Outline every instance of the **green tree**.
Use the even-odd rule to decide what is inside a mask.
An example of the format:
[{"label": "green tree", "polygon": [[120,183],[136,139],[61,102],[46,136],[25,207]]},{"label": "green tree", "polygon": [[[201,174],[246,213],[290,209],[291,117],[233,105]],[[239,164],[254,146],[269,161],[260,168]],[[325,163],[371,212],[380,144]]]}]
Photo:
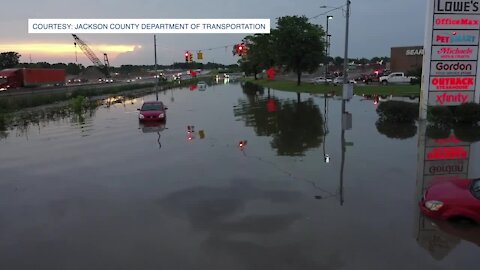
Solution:
[{"label": "green tree", "polygon": [[19,64],[19,60],[21,56],[19,53],[15,52],[4,52],[0,53],[0,70],[8,68],[12,68]]},{"label": "green tree", "polygon": [[344,61],[342,57],[337,56],[337,57],[334,58],[334,63],[336,66],[340,66],[343,65]]},{"label": "green tree", "polygon": [[67,74],[76,75],[80,74],[85,68],[82,64],[68,63],[67,67],[66,65],[66,70]]},{"label": "green tree", "polygon": [[313,72],[318,69],[319,65],[324,58],[324,38],[325,34],[322,27],[309,22],[305,16],[286,16],[278,18],[277,23],[277,29],[272,30],[276,50],[276,54],[278,58],[279,64],[285,65],[287,71],[294,71],[297,75],[297,85],[301,85],[301,78],[302,72]]},{"label": "green tree", "polygon": [[273,38],[270,34],[257,34],[252,36],[248,36],[244,38],[244,42],[248,49],[246,56],[243,56],[240,61],[240,65],[243,71],[247,73],[253,73],[256,80],[257,78],[257,74],[263,70],[268,68],[274,65],[275,61],[275,48]]}]

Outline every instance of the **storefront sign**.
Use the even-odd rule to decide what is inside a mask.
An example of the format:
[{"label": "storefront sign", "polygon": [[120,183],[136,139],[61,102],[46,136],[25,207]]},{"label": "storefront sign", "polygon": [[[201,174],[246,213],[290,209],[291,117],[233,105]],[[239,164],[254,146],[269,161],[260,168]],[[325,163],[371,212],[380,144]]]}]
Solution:
[{"label": "storefront sign", "polygon": [[432,46],[432,60],[472,60],[476,61],[478,57],[478,46]]},{"label": "storefront sign", "polygon": [[405,55],[408,56],[423,56],[424,54],[424,49],[409,49],[411,50],[406,50],[406,51]]},{"label": "storefront sign", "polygon": [[478,56],[480,33],[480,0],[427,0],[427,9],[426,26],[424,48],[426,52],[423,65],[422,84],[422,95],[420,107],[420,119],[427,119],[428,106],[457,106],[469,102],[478,102],[480,94],[480,86],[477,79],[478,73]]},{"label": "storefront sign", "polygon": [[431,75],[438,76],[475,76],[477,72],[477,61],[431,61]]},{"label": "storefront sign", "polygon": [[435,6],[434,13],[460,14],[480,14],[480,0],[435,0]]},{"label": "storefront sign", "polygon": [[430,91],[443,91],[450,90],[454,91],[458,90],[469,91],[473,91],[475,87],[476,82],[475,77],[469,76],[471,77],[455,77],[431,77]]},{"label": "storefront sign", "polygon": [[475,15],[452,15],[438,14],[434,16],[434,29],[463,29],[480,30],[480,19]]},{"label": "storefront sign", "polygon": [[433,45],[478,45],[478,40],[479,32],[475,30],[434,30],[433,35]]},{"label": "storefront sign", "polygon": [[469,157],[469,151],[470,151],[469,147],[459,146],[455,146],[457,147],[434,147],[436,148],[428,147],[426,149],[426,160],[430,161],[441,160],[457,160],[468,159]]},{"label": "storefront sign", "polygon": [[455,146],[466,146],[470,145],[470,143],[462,141],[454,134],[452,134],[447,138],[442,138],[438,139],[428,138],[427,136],[426,142],[426,146],[431,147],[436,147]]},{"label": "storefront sign", "polygon": [[439,161],[425,161],[424,174],[427,175],[435,175],[458,174],[468,174],[468,160],[443,160]]},{"label": "storefront sign", "polygon": [[434,92],[433,91],[429,93],[428,104],[430,106],[438,106],[436,105],[445,106],[457,106],[465,103],[474,102],[474,91],[470,91],[466,92],[464,91],[460,92],[456,91]]}]

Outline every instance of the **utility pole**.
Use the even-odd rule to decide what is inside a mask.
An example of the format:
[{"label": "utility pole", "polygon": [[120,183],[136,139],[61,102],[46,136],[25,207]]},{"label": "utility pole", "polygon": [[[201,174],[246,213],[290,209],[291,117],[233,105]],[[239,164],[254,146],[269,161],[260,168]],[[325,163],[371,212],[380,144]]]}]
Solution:
[{"label": "utility pole", "polygon": [[344,70],[343,68],[344,76],[344,84],[348,84],[349,83],[348,76],[348,54],[349,34],[349,23],[350,11],[350,7],[351,1],[349,0],[347,0],[346,7],[346,23],[345,40],[345,44],[344,63]]},{"label": "utility pole", "polygon": [[159,77],[158,79],[157,62],[157,56],[156,35],[154,35],[154,49],[155,67],[155,85],[156,99],[158,102],[158,83]]}]

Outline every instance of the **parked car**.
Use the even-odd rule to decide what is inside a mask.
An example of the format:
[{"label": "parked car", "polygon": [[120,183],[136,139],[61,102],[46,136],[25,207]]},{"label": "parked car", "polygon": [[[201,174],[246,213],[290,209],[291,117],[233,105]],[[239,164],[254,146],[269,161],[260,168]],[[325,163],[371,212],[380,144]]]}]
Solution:
[{"label": "parked car", "polygon": [[412,82],[412,80],[414,80],[417,78],[415,77],[406,76],[403,72],[395,72],[386,76],[382,76],[379,78],[380,82],[384,85],[391,84],[408,84]]},{"label": "parked car", "polygon": [[138,117],[140,122],[149,121],[157,121],[166,120],[166,111],[168,108],[160,101],[147,101],[149,102],[144,102],[144,103],[141,108],[138,109],[139,113]]},{"label": "parked car", "polygon": [[480,224],[480,179],[473,180],[467,179],[453,179],[435,183],[434,183],[427,189],[420,203],[420,207],[423,214],[429,218],[447,221],[458,220],[466,220],[475,222]]},{"label": "parked car", "polygon": [[332,83],[332,80],[324,77],[316,77],[311,80],[311,83],[318,84],[328,84]]},{"label": "parked car", "polygon": [[362,82],[366,84],[375,83],[380,83],[379,76],[375,74],[362,74],[357,80],[357,81]]},{"label": "parked car", "polygon": [[[333,80],[333,84],[335,85],[338,85],[343,84],[343,77],[337,77]],[[351,79],[349,81],[350,84],[356,84],[357,82],[355,80]]]}]

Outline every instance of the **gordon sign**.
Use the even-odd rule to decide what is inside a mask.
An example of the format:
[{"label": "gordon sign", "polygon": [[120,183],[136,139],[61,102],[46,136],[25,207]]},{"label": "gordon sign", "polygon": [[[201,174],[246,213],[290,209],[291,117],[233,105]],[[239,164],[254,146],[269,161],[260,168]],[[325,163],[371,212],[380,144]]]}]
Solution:
[{"label": "gordon sign", "polygon": [[476,75],[477,71],[477,65],[476,61],[432,61],[430,69],[431,69],[431,75],[440,76],[472,76]]}]

